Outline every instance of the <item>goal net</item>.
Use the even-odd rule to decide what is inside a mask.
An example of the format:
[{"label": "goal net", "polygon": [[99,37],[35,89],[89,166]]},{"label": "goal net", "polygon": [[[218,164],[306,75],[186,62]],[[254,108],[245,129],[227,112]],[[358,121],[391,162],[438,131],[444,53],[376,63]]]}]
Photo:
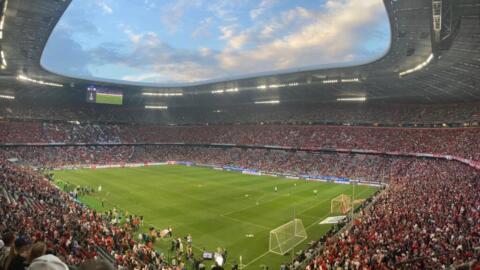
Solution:
[{"label": "goal net", "polygon": [[281,226],[270,231],[269,246],[269,251],[273,253],[284,255],[307,238],[306,230],[304,228],[302,220],[298,219],[295,219]]},{"label": "goal net", "polygon": [[352,209],[352,203],[351,196],[345,195],[346,194],[341,194],[331,200],[331,213],[338,213],[345,214]]}]

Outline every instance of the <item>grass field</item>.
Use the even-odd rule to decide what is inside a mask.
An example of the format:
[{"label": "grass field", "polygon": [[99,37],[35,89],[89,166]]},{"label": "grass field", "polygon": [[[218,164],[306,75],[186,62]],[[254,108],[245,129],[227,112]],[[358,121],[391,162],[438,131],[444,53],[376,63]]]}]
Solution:
[{"label": "grass field", "polygon": [[[246,175],[240,173],[221,171],[205,168],[178,166],[170,166],[85,170],[55,171],[55,181],[61,180],[77,185],[96,187],[102,184],[102,192],[80,198],[83,203],[99,210],[116,207],[145,217],[145,225],[150,224],[161,230],[171,225],[176,236],[192,235],[196,256],[201,255],[200,249],[213,251],[218,247],[226,248],[228,252],[228,263],[242,256],[244,265],[249,269],[258,269],[263,265],[268,265],[272,269],[277,269],[280,264],[291,260],[292,254],[281,256],[268,252],[269,231],[291,220],[295,209],[296,217],[302,219],[309,238],[296,248],[296,251],[306,246],[310,240],[319,238],[329,229],[331,225],[318,225],[319,221],[330,215],[330,200],[340,194],[352,194],[352,185],[337,184],[299,180],[292,180],[274,177]],[[365,186],[355,186],[356,198],[367,198],[375,192],[376,188]],[[170,240],[157,241],[157,248],[167,255],[170,245]],[[100,202],[100,197],[108,202],[103,209]],[[245,237],[252,233],[254,237]],[[278,186],[278,192],[273,191]],[[318,191],[315,196],[314,190]]]}]

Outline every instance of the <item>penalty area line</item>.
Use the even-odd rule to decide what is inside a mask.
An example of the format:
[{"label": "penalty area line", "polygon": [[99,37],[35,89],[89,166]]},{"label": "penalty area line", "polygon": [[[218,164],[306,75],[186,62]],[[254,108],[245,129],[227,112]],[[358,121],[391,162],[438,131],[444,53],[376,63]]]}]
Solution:
[{"label": "penalty area line", "polygon": [[249,225],[264,229],[269,230],[271,229],[265,226],[254,223],[247,221],[242,220],[225,215],[220,215],[220,217],[226,218],[231,220],[234,221],[238,222],[242,224]]},{"label": "penalty area line", "polygon": [[305,230],[307,230],[311,228],[311,227],[315,225],[320,225],[318,224],[330,215],[331,214],[327,214],[321,217],[316,221],[312,223],[306,227],[305,226]]},{"label": "penalty area line", "polygon": [[268,251],[259,256],[254,259],[244,266],[244,268],[247,267],[253,263],[257,261],[265,256],[270,252]]}]

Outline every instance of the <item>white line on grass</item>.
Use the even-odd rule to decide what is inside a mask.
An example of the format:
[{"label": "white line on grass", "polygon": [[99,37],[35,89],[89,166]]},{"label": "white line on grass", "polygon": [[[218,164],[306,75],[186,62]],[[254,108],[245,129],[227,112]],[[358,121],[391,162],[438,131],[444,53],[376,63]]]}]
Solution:
[{"label": "white line on grass", "polygon": [[245,267],[247,267],[258,260],[265,256],[270,252],[268,251],[259,256],[254,259],[244,266]]},{"label": "white line on grass", "polygon": [[241,208],[237,210],[229,211],[231,212],[224,213],[224,215],[228,215],[233,214],[239,212],[262,205],[276,200],[277,199],[282,198],[290,191],[289,189],[285,189],[285,190],[279,192],[275,194],[270,194],[272,193],[265,192],[259,196],[255,198],[256,202],[257,202],[264,197],[268,196],[272,196],[272,198],[266,200],[259,203],[259,205],[252,206],[248,206]]},{"label": "white line on grass", "polygon": [[242,220],[225,215],[219,215],[222,217],[245,224],[255,226],[263,229],[270,230],[270,228],[265,226],[250,222]]},{"label": "white line on grass", "polygon": [[305,209],[304,209],[298,213],[300,215],[315,207],[316,207],[321,204],[330,200],[332,199],[329,196],[328,198],[314,202],[313,203],[310,207],[308,207]]},{"label": "white line on grass", "polygon": [[[318,205],[323,203],[327,201],[333,199],[331,198],[326,198],[328,199],[321,200],[316,202],[311,206],[305,209],[304,209],[297,214],[301,214],[300,215],[302,214],[313,208],[318,206]],[[364,190],[357,194],[357,196],[363,195],[362,194],[367,190]]]},{"label": "white line on grass", "polygon": [[307,230],[313,226],[319,224],[319,222],[320,222],[324,219],[330,215],[330,213],[327,214],[321,217],[316,221],[310,224],[309,226],[305,227],[305,230]]},{"label": "white line on grass", "polygon": [[[228,215],[243,211],[251,208],[258,207],[258,205],[250,206],[251,205],[238,209],[225,213],[224,214],[224,215]],[[280,198],[276,196],[270,200],[267,200],[261,203],[263,204],[273,201],[278,198]],[[263,193],[260,197],[264,196],[264,194]]]},{"label": "white line on grass", "polygon": [[303,214],[298,214],[297,216],[309,218],[316,219],[319,217],[317,216],[315,216]]}]

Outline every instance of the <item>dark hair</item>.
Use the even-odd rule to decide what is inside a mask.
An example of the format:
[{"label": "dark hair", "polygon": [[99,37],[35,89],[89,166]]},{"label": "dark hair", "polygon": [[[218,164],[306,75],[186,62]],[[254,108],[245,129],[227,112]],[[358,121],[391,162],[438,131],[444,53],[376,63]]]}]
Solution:
[{"label": "dark hair", "polygon": [[5,246],[10,246],[14,243],[15,237],[15,233],[13,232],[7,232],[3,234],[2,239],[4,242]]},{"label": "dark hair", "polygon": [[16,239],[15,242],[14,246],[16,251],[18,252],[26,247],[29,247],[30,245],[30,241],[29,243],[28,239],[21,237],[20,237]]}]

